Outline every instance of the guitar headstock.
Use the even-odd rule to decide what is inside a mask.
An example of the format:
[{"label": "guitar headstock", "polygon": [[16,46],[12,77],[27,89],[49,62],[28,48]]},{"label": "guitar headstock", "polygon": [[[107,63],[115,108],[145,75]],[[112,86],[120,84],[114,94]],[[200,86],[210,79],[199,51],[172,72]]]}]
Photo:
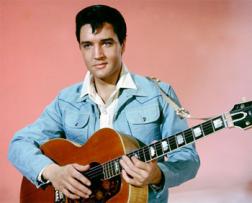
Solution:
[{"label": "guitar headstock", "polygon": [[247,101],[249,102],[245,102],[234,105],[234,106],[230,112],[229,111],[230,120],[232,120],[232,124],[237,127],[239,127],[243,129],[247,129],[252,127],[252,101]]}]

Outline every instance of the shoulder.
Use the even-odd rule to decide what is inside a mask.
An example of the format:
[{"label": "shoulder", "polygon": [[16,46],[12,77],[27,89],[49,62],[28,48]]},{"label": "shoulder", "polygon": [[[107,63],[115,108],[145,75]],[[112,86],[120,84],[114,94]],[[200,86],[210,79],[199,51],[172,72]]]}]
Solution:
[{"label": "shoulder", "polygon": [[167,83],[160,81],[157,83],[147,77],[131,73],[133,80],[134,80],[139,91],[145,93],[142,95],[145,95],[152,98],[158,96],[161,100],[163,104],[165,104],[167,103],[163,96],[162,96],[160,92],[161,90],[167,95],[173,99],[179,106],[180,104],[180,103],[175,91],[172,86],[168,83]]},{"label": "shoulder", "polygon": [[60,91],[58,95],[58,99],[61,100],[70,102],[74,102],[77,101],[80,96],[81,91],[82,87],[82,82],[78,82],[80,83],[73,84],[69,86],[64,88]]},{"label": "shoulder", "polygon": [[137,88],[139,88],[143,90],[148,92],[149,93],[159,93],[160,90],[159,87],[164,91],[167,93],[169,93],[172,88],[170,84],[160,81],[158,84],[153,81],[146,76],[142,76],[137,74],[131,73],[131,75],[133,79],[136,84]]}]

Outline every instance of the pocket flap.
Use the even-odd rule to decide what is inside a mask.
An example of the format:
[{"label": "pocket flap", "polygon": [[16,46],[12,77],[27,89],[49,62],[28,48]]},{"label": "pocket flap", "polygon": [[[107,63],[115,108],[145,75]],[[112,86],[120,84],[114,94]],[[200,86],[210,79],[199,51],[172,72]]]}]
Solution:
[{"label": "pocket flap", "polygon": [[155,121],[158,120],[159,116],[160,116],[160,112],[157,104],[155,104],[151,105],[138,107],[136,109],[128,111],[126,111],[126,116],[128,121],[133,124],[141,124],[150,123]]},{"label": "pocket flap", "polygon": [[82,114],[74,113],[70,113],[66,116],[65,121],[66,125],[73,128],[82,128],[87,125],[90,115],[88,114]]}]

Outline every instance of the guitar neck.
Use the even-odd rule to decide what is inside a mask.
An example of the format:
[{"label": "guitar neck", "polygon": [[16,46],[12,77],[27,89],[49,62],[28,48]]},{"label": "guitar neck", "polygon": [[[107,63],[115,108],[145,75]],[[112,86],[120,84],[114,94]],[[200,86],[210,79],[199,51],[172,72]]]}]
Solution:
[{"label": "guitar neck", "polygon": [[[226,118],[225,120],[224,115],[221,115],[200,124],[181,132],[163,139],[149,145],[145,146],[127,154],[128,157],[136,157],[140,160],[144,162],[148,162],[162,157],[168,153],[173,151],[186,145],[193,143],[202,138],[215,132],[227,127]],[[104,179],[108,179],[120,174],[121,172],[121,167],[119,161],[121,157],[110,161],[103,164],[102,167],[103,167]]]}]

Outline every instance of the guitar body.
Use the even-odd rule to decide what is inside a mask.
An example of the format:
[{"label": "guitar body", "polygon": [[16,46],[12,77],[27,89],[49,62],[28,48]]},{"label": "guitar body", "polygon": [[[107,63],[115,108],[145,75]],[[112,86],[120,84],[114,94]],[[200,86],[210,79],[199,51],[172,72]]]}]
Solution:
[{"label": "guitar body", "polygon": [[[60,165],[64,165],[72,163],[76,163],[84,165],[90,164],[92,168],[106,162],[117,158],[134,150],[139,148],[139,142],[132,137],[124,136],[109,128],[105,128],[94,133],[84,146],[80,146],[64,139],[54,139],[42,145],[41,148],[42,152],[56,163]],[[65,198],[57,200],[57,196],[62,195],[54,189],[54,187],[49,183],[44,189],[35,187],[31,182],[24,177],[22,181],[20,196],[20,202],[23,203],[56,202],[81,202],[90,203],[94,202],[103,203],[125,203],[136,202],[140,203],[148,201],[148,186],[142,187],[135,187],[126,183],[119,175],[106,180],[102,180],[98,178],[92,180],[92,187],[91,185],[92,194],[89,199],[73,200]]]}]

